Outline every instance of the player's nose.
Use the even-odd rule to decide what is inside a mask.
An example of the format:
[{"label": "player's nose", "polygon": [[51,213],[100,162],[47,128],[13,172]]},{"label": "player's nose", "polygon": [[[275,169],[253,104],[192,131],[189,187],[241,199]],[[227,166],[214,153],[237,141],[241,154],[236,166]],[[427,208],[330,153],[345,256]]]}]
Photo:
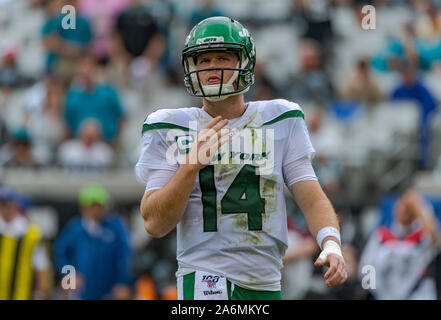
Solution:
[{"label": "player's nose", "polygon": [[214,68],[218,67],[218,63],[217,63],[216,59],[211,59],[209,63],[209,68]]}]

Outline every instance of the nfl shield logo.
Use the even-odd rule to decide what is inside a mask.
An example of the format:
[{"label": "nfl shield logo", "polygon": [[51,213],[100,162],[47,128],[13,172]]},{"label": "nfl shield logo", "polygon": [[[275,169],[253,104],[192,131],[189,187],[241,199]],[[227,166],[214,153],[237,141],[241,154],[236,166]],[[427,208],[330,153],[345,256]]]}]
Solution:
[{"label": "nfl shield logo", "polygon": [[204,275],[202,278],[202,282],[207,284],[207,287],[211,289],[212,289],[216,288],[216,284],[219,280],[219,276],[208,275]]}]

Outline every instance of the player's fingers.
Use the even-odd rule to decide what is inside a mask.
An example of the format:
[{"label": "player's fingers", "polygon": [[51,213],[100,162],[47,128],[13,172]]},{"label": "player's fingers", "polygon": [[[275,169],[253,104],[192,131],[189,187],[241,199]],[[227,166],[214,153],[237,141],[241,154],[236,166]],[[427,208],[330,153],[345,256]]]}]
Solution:
[{"label": "player's fingers", "polygon": [[347,278],[347,274],[345,270],[343,270],[340,275],[340,278],[338,283],[336,284],[341,284],[345,282]]},{"label": "player's fingers", "polygon": [[[328,278],[333,276],[337,270],[338,264],[338,262],[334,260],[333,260],[329,261],[329,262],[330,265],[328,271],[324,274],[325,279],[329,279]],[[327,259],[329,260],[329,258]]]},{"label": "player's fingers", "polygon": [[208,132],[208,130],[204,129],[200,131],[197,137],[197,141],[201,143],[207,141],[209,137]]},{"label": "player's fingers", "polygon": [[209,163],[216,152],[218,148],[217,144],[218,142],[218,136],[217,134],[214,130],[210,129],[208,129],[205,135],[201,135],[200,139],[202,139],[198,141],[205,139],[204,142],[200,143],[196,152],[197,156],[198,162],[205,165],[209,164]]},{"label": "player's fingers", "polygon": [[210,139],[206,145],[203,149],[205,152],[204,156],[211,159],[216,153],[222,144],[223,144],[229,140],[229,135],[225,135],[219,138],[220,135],[215,135],[211,136]]},{"label": "player's fingers", "polygon": [[345,269],[344,277],[342,283],[343,283],[348,279],[348,275],[346,270]]},{"label": "player's fingers", "polygon": [[336,270],[338,264],[337,263],[331,256],[328,256],[327,259],[327,261],[325,261],[324,265],[326,265],[329,267],[327,271],[324,276],[326,278],[328,278],[334,274]]},{"label": "player's fingers", "polygon": [[336,285],[339,284],[339,276],[335,276],[331,279],[326,280],[326,283],[325,283],[327,287],[331,287]]},{"label": "player's fingers", "polygon": [[218,136],[217,132],[213,129],[211,128],[209,129],[205,129],[200,132],[198,136],[198,142],[202,144],[205,143],[212,143],[211,140],[214,136]]},{"label": "player's fingers", "polygon": [[337,268],[336,274],[334,275],[336,275],[336,279],[335,279],[338,284],[343,278],[344,276],[344,267],[342,263],[339,263],[338,267]]},{"label": "player's fingers", "polygon": [[200,135],[202,136],[198,137],[198,143],[203,143],[207,141],[208,137],[209,136],[204,135]]},{"label": "player's fingers", "polygon": [[221,138],[220,133],[216,133],[214,134],[209,137],[208,143],[210,146],[211,149],[211,146],[216,145],[217,145],[217,143],[220,139]]},{"label": "player's fingers", "polygon": [[232,138],[228,135],[225,135],[221,137],[222,138],[218,140],[218,146],[219,148],[224,144],[230,140]]},{"label": "player's fingers", "polygon": [[314,266],[318,266],[316,267],[321,266],[323,265],[323,261],[319,258],[318,257],[314,264]]},{"label": "player's fingers", "polygon": [[346,263],[344,262],[342,262],[342,270],[341,275],[342,273],[342,279],[341,283],[343,283],[347,280],[348,276],[346,265]]},{"label": "player's fingers", "polygon": [[212,128],[213,130],[218,131],[224,127],[228,122],[228,119],[224,119],[220,121],[215,124]]},{"label": "player's fingers", "polygon": [[218,140],[219,140],[225,136],[226,136],[230,137],[231,129],[232,128],[224,128],[222,129],[218,131],[217,130],[217,134]]},{"label": "player's fingers", "polygon": [[[208,143],[211,145],[215,145],[218,142],[224,137],[226,136],[229,137],[229,133],[231,132],[231,129],[223,129],[210,136],[210,139]],[[212,130],[211,128],[210,130]]]},{"label": "player's fingers", "polygon": [[218,116],[214,118],[203,128],[206,129],[213,128],[220,120],[221,122],[222,117],[220,116]]},{"label": "player's fingers", "polygon": [[338,270],[338,268],[337,266],[333,266],[335,269],[335,271],[328,276],[326,282],[326,284],[328,287],[334,285],[339,281],[341,276]]},{"label": "player's fingers", "polygon": [[231,139],[229,135],[227,135],[222,137],[218,140],[217,144],[213,145],[212,148],[213,151],[211,152],[214,154],[217,152],[221,152],[219,151],[224,144],[230,141],[230,139]]},{"label": "player's fingers", "polygon": [[217,135],[217,139],[219,139],[223,136],[228,134],[231,132],[231,128],[225,129],[222,128],[229,122],[226,118],[225,121],[221,121],[216,124],[215,127],[211,128],[207,128],[207,127],[201,130],[198,136],[198,142],[203,143],[208,141],[210,144],[216,142],[216,137],[214,140],[213,137]]},{"label": "player's fingers", "polygon": [[218,134],[221,136],[229,135],[230,137],[232,130],[231,128],[222,128],[219,132],[218,130]]},{"label": "player's fingers", "polygon": [[340,261],[336,272],[334,276],[332,278],[328,279],[330,285],[337,285],[342,283],[346,280],[347,276],[345,265],[344,263]]},{"label": "player's fingers", "polygon": [[336,272],[335,275],[326,281],[326,284],[328,287],[341,284],[342,283],[343,283],[344,276],[338,272]]}]

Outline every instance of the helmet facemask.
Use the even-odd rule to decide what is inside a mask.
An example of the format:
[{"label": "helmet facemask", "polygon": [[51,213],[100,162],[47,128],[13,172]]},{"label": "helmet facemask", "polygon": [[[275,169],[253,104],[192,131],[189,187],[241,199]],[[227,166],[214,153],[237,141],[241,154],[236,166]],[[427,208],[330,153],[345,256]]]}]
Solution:
[{"label": "helmet facemask", "polygon": [[[251,60],[247,51],[242,48],[239,44],[234,43],[235,48],[224,48],[226,43],[210,43],[211,48],[207,48],[206,44],[197,48],[198,46],[187,48],[183,55],[184,77],[187,89],[192,96],[203,97],[210,101],[221,101],[231,96],[247,92],[254,81],[253,70],[254,66],[249,64]],[[195,56],[208,51],[225,51],[237,53],[239,60],[235,68],[209,68],[196,70]],[[200,81],[199,73],[208,70],[221,70],[221,80],[219,84],[205,85]],[[230,79],[224,84],[224,74],[225,70],[234,70]]]}]

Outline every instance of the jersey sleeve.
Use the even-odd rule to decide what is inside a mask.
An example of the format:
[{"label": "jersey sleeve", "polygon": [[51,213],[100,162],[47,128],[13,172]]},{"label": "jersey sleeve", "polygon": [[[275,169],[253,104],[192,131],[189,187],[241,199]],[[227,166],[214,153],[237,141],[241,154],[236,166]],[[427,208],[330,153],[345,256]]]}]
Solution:
[{"label": "jersey sleeve", "polygon": [[150,174],[152,170],[167,170],[175,172],[179,167],[178,163],[172,164],[167,161],[167,152],[168,146],[160,130],[150,130],[143,133],[142,140],[142,148],[140,156],[135,168],[135,174],[138,182],[146,185]]},{"label": "jersey sleeve", "polygon": [[148,178],[146,186],[145,192],[156,189],[160,189],[163,187],[171,180],[175,173],[174,171],[169,170],[149,169],[148,174]]},{"label": "jersey sleeve", "polygon": [[283,159],[283,167],[297,160],[306,156],[312,161],[315,155],[315,150],[311,142],[307,128],[306,124],[303,118],[296,118],[291,125],[290,136],[287,142]]},{"label": "jersey sleeve", "polygon": [[287,143],[283,160],[282,170],[285,183],[290,188],[296,182],[308,180],[317,180],[314,170],[312,166],[311,162],[315,154],[315,150],[312,145],[310,140],[308,131],[305,122],[303,118],[297,118],[291,126],[291,130],[289,138],[287,139]]}]

